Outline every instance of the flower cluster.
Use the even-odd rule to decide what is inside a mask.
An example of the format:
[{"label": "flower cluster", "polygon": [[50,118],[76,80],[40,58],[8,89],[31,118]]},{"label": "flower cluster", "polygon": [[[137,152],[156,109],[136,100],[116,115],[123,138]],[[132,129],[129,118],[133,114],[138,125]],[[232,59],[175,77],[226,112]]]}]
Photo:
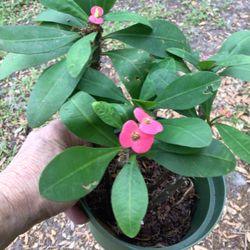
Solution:
[{"label": "flower cluster", "polygon": [[159,133],[163,131],[163,127],[162,124],[157,121],[149,115],[141,108],[137,108],[134,110],[134,114],[136,118],[139,122],[139,126],[135,121],[131,120],[127,121],[123,126],[119,138],[120,143],[123,148],[132,148],[133,151],[139,154],[144,153],[150,150],[154,141],[154,136]]},{"label": "flower cluster", "polygon": [[91,9],[91,15],[89,17],[89,22],[95,24],[100,25],[104,23],[103,14],[104,16],[104,11],[102,7],[98,6],[93,6]]}]

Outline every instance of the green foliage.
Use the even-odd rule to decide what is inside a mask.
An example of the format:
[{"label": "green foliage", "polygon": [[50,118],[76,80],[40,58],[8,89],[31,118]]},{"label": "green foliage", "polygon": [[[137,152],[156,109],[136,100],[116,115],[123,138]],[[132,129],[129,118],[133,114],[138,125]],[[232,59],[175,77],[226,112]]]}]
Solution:
[{"label": "green foliage", "polygon": [[132,102],[137,106],[141,107],[146,110],[149,109],[150,109],[156,105],[156,102],[152,101],[147,101],[140,99],[132,99]]},{"label": "green foliage", "polygon": [[78,40],[70,49],[67,56],[67,67],[68,71],[72,77],[78,77],[81,73],[81,72],[85,70],[90,62],[93,53],[95,48],[92,48],[92,45],[95,40],[97,34],[98,33],[94,32]]},{"label": "green foliage", "polygon": [[134,108],[130,103],[126,103],[124,104],[112,104],[112,105],[115,109],[121,118],[122,119],[122,123],[124,123],[129,120],[134,118],[133,112]]},{"label": "green foliage", "polygon": [[171,83],[177,79],[177,73],[175,69],[175,71],[167,68],[161,68],[149,72],[149,73],[144,83],[140,94],[140,98],[143,99],[147,100],[152,98],[156,96],[156,95],[160,95],[165,88]]},{"label": "green foliage", "polygon": [[21,54],[32,54],[49,52],[64,46],[74,41],[80,37],[77,33],[52,28],[32,26],[26,26],[28,25],[23,26],[0,26],[0,49],[9,52]]},{"label": "green foliage", "polygon": [[213,142],[207,147],[203,149],[197,154],[188,155],[184,154],[183,155],[171,153],[162,150],[152,150],[145,155],[147,156],[173,172],[183,176],[200,177],[212,177],[225,175],[234,170],[236,163],[235,159],[232,153],[221,143],[219,141],[213,140]]},{"label": "green foliage", "polygon": [[106,53],[111,59],[112,63],[119,75],[122,82],[126,87],[130,94],[134,98],[138,98],[143,82],[150,67],[152,62],[152,59],[148,53],[141,50],[133,49],[122,49],[120,50],[110,51]]},{"label": "green foliage", "polygon": [[138,234],[141,227],[141,222],[145,216],[148,204],[148,193],[146,185],[142,175],[139,169],[135,155],[132,155],[129,161],[121,170],[116,178],[112,188],[111,200],[112,204],[113,211],[118,224],[124,234],[131,238],[133,238]]},{"label": "green foliage", "polygon": [[187,74],[179,78],[167,86],[162,92],[155,100],[157,103],[156,108],[169,108],[173,109],[182,110],[188,109],[196,106],[197,105],[202,103],[210,98],[218,88],[220,84],[220,78],[215,74],[211,72],[199,72],[191,74]]},{"label": "green foliage", "polygon": [[66,64],[65,60],[62,61],[52,66],[45,71],[38,80],[34,87],[29,100],[27,110],[28,121],[30,126],[34,128],[40,126],[50,119],[53,114],[59,110],[62,105],[67,99],[71,95],[78,83],[80,78],[72,78],[67,71]]},{"label": "green foliage", "polygon": [[117,146],[118,144],[117,136],[114,133],[113,128],[107,125],[97,116],[92,107],[92,103],[96,100],[88,94],[84,92],[80,91],[75,95],[68,100],[62,107],[60,111],[60,117],[65,126],[76,135],[83,139],[88,141],[94,143],[104,146]]},{"label": "green foliage", "polygon": [[73,27],[82,28],[86,27],[86,23],[83,22],[77,18],[71,15],[60,12],[52,9],[49,9],[44,11],[35,18],[35,21],[40,22],[49,22],[61,24]]},{"label": "green foliage", "polygon": [[159,150],[167,152],[172,153],[183,155],[190,155],[197,154],[201,152],[202,148],[196,148],[181,146],[167,143],[159,141],[157,141],[154,143],[153,150]]},{"label": "green foliage", "polygon": [[80,146],[67,149],[52,160],[47,166],[42,173],[39,184],[39,189],[42,196],[50,200],[64,202],[74,201],[83,197],[92,191],[98,185],[102,178],[107,167],[110,162],[120,150],[119,148],[91,148]]},{"label": "green foliage", "polygon": [[250,39],[250,31],[248,30],[244,30],[246,31],[240,31],[233,34],[224,42],[220,50],[219,51],[220,55],[222,53],[226,53],[231,55],[236,54],[250,55],[250,45],[249,47]]},{"label": "green foliage", "polygon": [[123,12],[116,12],[110,13],[106,15],[105,16],[105,20],[108,21],[115,21],[115,22],[119,21],[125,22],[123,21],[139,23],[149,27],[150,28],[152,28],[152,26],[149,21],[145,17],[138,15],[138,14],[125,11],[121,11]]},{"label": "green foliage", "polygon": [[199,65],[199,60],[193,55],[189,52],[185,50],[178,48],[169,48],[168,47],[167,52],[181,58],[197,67],[198,63]]},{"label": "green foliage", "polygon": [[78,87],[81,90],[90,94],[94,96],[112,99],[113,100],[121,102],[125,102],[126,100],[120,89],[116,86],[114,82],[102,73],[98,71],[91,68],[88,68],[81,80]]},{"label": "green foliage", "polygon": [[172,144],[189,147],[198,148],[202,148],[210,145],[212,141],[212,133],[209,125],[202,120],[197,118],[179,118],[175,119],[170,119],[161,121],[164,127],[164,131],[155,137],[162,141]]},{"label": "green foliage", "polygon": [[113,127],[117,128],[121,128],[122,126],[122,120],[120,116],[112,104],[104,102],[93,102],[92,105],[94,111],[101,120],[105,123]]},{"label": "green foliage", "polygon": [[218,123],[216,126],[223,140],[228,147],[238,156],[243,160],[250,164],[250,136],[248,136],[236,129],[227,125]]},{"label": "green foliage", "polygon": [[69,49],[71,45],[67,45],[63,47],[50,52],[38,54],[28,54],[30,55],[24,54],[17,54],[9,53],[5,58],[0,67],[0,80],[2,80],[7,77],[11,75],[13,73],[17,71],[36,66],[40,65],[60,56],[65,54]]},{"label": "green foliage", "polygon": [[63,0],[65,1],[57,0],[41,0],[41,3],[46,7],[61,12],[71,15],[82,20],[87,21],[88,19],[88,14],[83,11],[84,10],[80,8],[79,5],[74,2],[74,0]]},{"label": "green foliage", "polygon": [[158,69],[162,68],[165,69],[176,72],[175,71],[184,73],[188,73],[192,72],[190,70],[185,63],[181,60],[175,57],[176,58],[170,57],[166,57],[166,58],[161,60],[157,60],[155,65],[151,68],[154,69]]},{"label": "green foliage", "polygon": [[215,92],[214,95],[213,95],[205,102],[200,105],[200,108],[203,113],[203,116],[201,118],[205,119],[209,122],[210,121],[210,117],[213,105],[214,100],[216,96],[217,92]]},{"label": "green foliage", "polygon": [[250,64],[246,64],[244,65],[234,66],[226,68],[220,75],[223,76],[230,76],[236,78],[238,78],[244,81],[250,82]]},{"label": "green foliage", "polygon": [[187,42],[185,37],[181,31],[173,24],[167,21],[161,20],[154,20],[150,22],[153,28],[153,31],[149,29],[144,25],[140,24],[137,24],[122,30],[110,34],[105,37],[114,39],[119,40],[129,45],[139,49],[142,49],[155,56],[162,57],[162,58],[166,57],[166,49],[174,47],[184,49],[190,52],[190,47]]},{"label": "green foliage", "polygon": [[218,66],[226,67],[239,66],[246,65],[250,65],[250,56],[241,54],[237,55],[233,54],[234,55],[227,55],[220,57],[216,60],[217,59],[213,59],[216,61],[214,63]]}]

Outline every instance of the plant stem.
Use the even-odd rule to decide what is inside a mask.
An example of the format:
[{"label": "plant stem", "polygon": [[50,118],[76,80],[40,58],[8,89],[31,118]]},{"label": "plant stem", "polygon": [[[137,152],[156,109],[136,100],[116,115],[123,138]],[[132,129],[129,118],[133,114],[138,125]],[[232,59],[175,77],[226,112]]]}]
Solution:
[{"label": "plant stem", "polygon": [[102,36],[103,30],[101,26],[99,26],[97,30],[98,32],[98,33],[94,42],[94,47],[96,48],[93,54],[93,59],[91,65],[91,67],[97,70],[100,70],[100,62],[102,50],[101,47]]}]

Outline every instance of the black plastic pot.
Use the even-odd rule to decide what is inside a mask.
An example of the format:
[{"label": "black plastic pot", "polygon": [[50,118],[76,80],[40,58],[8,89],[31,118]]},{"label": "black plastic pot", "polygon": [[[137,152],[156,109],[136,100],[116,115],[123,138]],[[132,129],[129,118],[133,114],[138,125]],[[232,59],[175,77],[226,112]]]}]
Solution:
[{"label": "black plastic pot", "polygon": [[[192,181],[194,181],[195,188],[198,198],[195,211],[192,220],[192,227],[182,241],[177,244],[173,245],[169,247],[163,247],[159,249],[163,250],[182,250],[187,249],[191,247],[204,238],[212,229],[218,221],[222,213],[226,197],[226,193],[225,182],[223,177],[216,177],[214,178],[196,178]],[[141,247],[133,245],[117,238],[105,229],[96,219],[92,213],[85,201],[82,204],[84,208],[90,219],[90,228],[95,238],[98,242],[106,250],[154,250],[160,248],[146,247]]]}]

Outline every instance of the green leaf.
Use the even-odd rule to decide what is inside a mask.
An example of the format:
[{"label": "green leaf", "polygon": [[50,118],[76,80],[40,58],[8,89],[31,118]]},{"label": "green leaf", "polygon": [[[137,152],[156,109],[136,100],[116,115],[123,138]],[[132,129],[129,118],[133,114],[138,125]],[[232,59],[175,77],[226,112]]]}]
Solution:
[{"label": "green leaf", "polygon": [[95,96],[108,98],[111,99],[121,102],[126,102],[126,99],[118,86],[116,86],[114,82],[102,73],[98,71],[91,68],[88,68],[81,80],[78,87],[81,90]]},{"label": "green leaf", "polygon": [[138,106],[142,107],[144,109],[149,109],[155,106],[156,104],[155,102],[151,101],[146,101],[139,99],[132,99],[132,102]]},{"label": "green leaf", "polygon": [[193,155],[181,155],[172,153],[168,153],[163,151],[157,150],[151,150],[146,156],[154,160],[163,166],[171,171],[180,175],[186,176],[199,177],[213,177],[225,175],[234,170],[236,165],[235,159],[232,153],[221,143],[219,141],[213,140],[209,147],[202,149],[200,153]]},{"label": "green leaf", "polygon": [[245,65],[250,65],[250,56],[242,55],[232,55],[225,57],[226,58],[216,60],[216,65],[226,67],[236,66]]},{"label": "green leaf", "polygon": [[195,66],[197,66],[199,62],[196,57],[195,57],[189,52],[185,50],[178,48],[168,48],[167,51],[168,52],[183,59],[188,62]]},{"label": "green leaf", "polygon": [[248,30],[243,30],[245,31],[240,31],[233,34],[224,42],[220,50],[219,49],[219,54],[222,53],[235,54],[239,54],[250,55],[250,45],[249,47],[250,41],[250,31]]},{"label": "green leaf", "polygon": [[[174,72],[180,72],[189,73],[191,72],[187,66],[182,60],[178,60],[178,58],[173,58],[169,57],[162,60],[159,60],[157,64],[154,67],[158,69],[162,68]],[[153,70],[153,67],[152,68]]]},{"label": "green leaf", "polygon": [[54,10],[68,14],[78,18],[82,20],[87,21],[88,19],[88,14],[87,14],[82,10],[78,4],[73,1],[75,0],[41,0],[41,2],[44,6]]},{"label": "green leaf", "polygon": [[155,141],[152,149],[155,150],[159,150],[171,153],[179,154],[184,155],[189,155],[196,154],[200,153],[202,149],[201,148],[197,148],[187,147],[176,145],[171,144],[162,142],[160,141]]},{"label": "green leaf", "polygon": [[62,105],[72,93],[77,85],[79,78],[72,78],[68,73],[66,68],[66,64],[65,59],[47,69],[40,77],[35,85],[30,97],[28,104],[27,110],[28,122],[31,127],[38,127],[50,119],[53,114],[59,110]]},{"label": "green leaf", "polygon": [[130,161],[123,167],[116,178],[112,188],[111,198],[112,208],[117,222],[124,234],[133,239],[139,232],[141,227],[141,223],[146,213],[148,205],[148,194],[147,187],[136,160],[136,155],[130,157]]},{"label": "green leaf", "polygon": [[106,53],[111,59],[114,66],[120,77],[120,79],[124,84],[132,97],[135,98],[139,97],[139,95],[142,85],[143,81],[144,81],[152,62],[152,59],[149,54],[141,50],[133,49],[119,49],[121,50],[110,51]]},{"label": "green leaf", "polygon": [[220,83],[220,78],[215,74],[211,72],[196,72],[198,73],[188,74],[183,76],[179,78],[166,87],[164,91],[154,100],[158,103],[156,107],[159,108],[168,108],[172,109],[181,110],[189,109],[197,105],[202,103],[210,98],[219,87]]},{"label": "green leaf", "polygon": [[152,26],[148,20],[146,18],[135,13],[125,11],[121,11],[119,12],[113,12],[105,15],[104,18],[107,21],[116,21],[120,22],[121,21],[134,22],[142,24],[150,28],[152,28]]},{"label": "green leaf", "polygon": [[163,20],[154,20],[150,22],[153,28],[153,30],[148,29],[145,25],[139,24],[134,25],[125,29],[112,33],[105,37],[108,38],[119,40],[129,45],[139,49],[142,49],[153,55],[163,58],[167,56],[166,49],[168,48],[175,47],[190,51],[190,47],[187,42],[185,37],[182,32],[178,28],[178,27],[171,23],[167,21]]},{"label": "green leaf", "polygon": [[216,66],[216,62],[212,60],[205,60],[207,61],[202,61],[198,63],[198,68],[201,70],[207,71],[210,70]]},{"label": "green leaf", "polygon": [[[161,60],[153,65],[148,74],[146,79],[143,84],[140,95],[140,98],[143,99],[148,100],[152,98],[157,94],[157,95],[170,83],[177,78],[178,73],[179,71],[183,72],[188,73],[190,72],[184,63],[179,61],[172,58],[166,58],[168,59]],[[159,77],[158,75],[159,72]]]},{"label": "green leaf", "polygon": [[71,47],[68,45],[50,52],[38,54],[33,54],[29,55],[23,54],[17,54],[9,53],[4,59],[0,67],[0,80],[2,80],[10,75],[15,72],[18,71],[28,68],[40,65],[60,56],[65,54],[68,50]]},{"label": "green leaf", "polygon": [[151,76],[155,71],[152,72],[150,71],[145,80],[143,83],[140,94],[139,98],[143,100],[149,100],[154,97],[155,97],[156,93],[155,92],[154,83],[151,78]]},{"label": "green leaf", "polygon": [[148,100],[157,95],[161,94],[164,89],[172,82],[177,79],[177,74],[174,72],[170,71],[167,69],[159,68],[161,69],[153,70],[155,71],[150,71],[146,79],[143,84],[143,86],[141,90],[140,97],[142,99]]},{"label": "green leaf", "polygon": [[117,0],[73,0],[88,14],[90,14],[90,11],[93,6],[99,6],[103,8],[105,13],[108,13],[111,8],[112,8],[116,1]]},{"label": "green leaf", "polygon": [[62,107],[60,111],[60,117],[65,126],[76,135],[81,138],[90,142],[105,146],[115,146],[119,145],[117,137],[114,133],[113,128],[103,123],[95,113],[92,107],[92,103],[96,100],[88,94],[84,92],[80,91],[66,102]]},{"label": "green leaf", "polygon": [[[171,72],[174,72],[181,71],[180,67],[178,67],[178,61],[177,61],[174,59],[170,57],[165,59],[158,61],[160,62],[156,64],[152,67],[152,71],[157,71],[155,70],[163,69],[167,70]],[[184,73],[188,73],[190,72],[186,72]]]},{"label": "green leaf", "polygon": [[92,105],[94,111],[99,118],[105,123],[113,127],[117,128],[121,128],[122,126],[122,121],[120,116],[112,104],[105,102],[93,102]]},{"label": "green leaf", "polygon": [[241,80],[245,81],[250,82],[250,64],[246,64],[244,65],[234,66],[226,68],[224,71],[219,74],[222,76],[228,76],[241,79]]},{"label": "green leaf", "polygon": [[214,100],[216,96],[217,92],[205,102],[200,105],[200,107],[203,113],[203,117],[202,118],[206,119],[208,121],[210,120],[210,116],[212,109]]},{"label": "green leaf", "polygon": [[49,52],[62,47],[72,42],[80,37],[77,33],[67,31],[53,28],[34,26],[23,26],[4,26],[0,27],[0,49],[5,51],[20,54],[33,54]]},{"label": "green leaf", "polygon": [[40,25],[39,26],[51,28],[64,30],[69,31],[73,30],[72,27],[65,25],[57,23],[49,22],[42,22],[38,24]]},{"label": "green leaf", "polygon": [[212,141],[212,133],[209,125],[202,120],[198,118],[178,118],[176,119],[160,120],[164,128],[163,132],[157,135],[156,138],[162,141],[172,144],[189,147],[198,148],[202,148],[210,145]]},{"label": "green leaf", "polygon": [[61,24],[73,27],[82,28],[86,27],[86,23],[82,22],[78,19],[68,14],[63,13],[52,9],[49,9],[44,11],[35,18],[35,21],[38,22],[49,22]]},{"label": "green leaf", "polygon": [[134,106],[133,106],[129,103],[122,104],[118,104],[112,103],[111,105],[114,107],[120,116],[122,120],[122,123],[124,123],[129,120],[134,119],[134,113],[133,115]]},{"label": "green leaf", "polygon": [[192,109],[182,110],[174,110],[177,112],[180,114],[181,114],[187,117],[198,117],[197,113],[195,108],[190,108]]},{"label": "green leaf", "polygon": [[216,126],[223,140],[228,147],[241,159],[245,161],[250,164],[250,137],[248,136],[236,129],[227,125],[217,123]]},{"label": "green leaf", "polygon": [[119,148],[91,148],[80,146],[67,149],[63,152],[55,157],[47,166],[42,173],[39,183],[39,189],[42,196],[52,201],[63,202],[75,201],[85,196],[93,190],[94,190],[101,180],[108,165],[120,150]]},{"label": "green leaf", "polygon": [[96,37],[97,33],[93,32],[77,41],[70,49],[67,56],[67,68],[69,72],[72,77],[77,77],[88,66],[90,60],[91,60],[93,52],[92,45]]},{"label": "green leaf", "polygon": [[169,71],[168,71],[165,69],[159,69],[151,74],[150,78],[153,83],[155,93],[157,94],[155,95],[160,95],[165,89],[167,86],[178,78],[177,74],[173,72]]}]

